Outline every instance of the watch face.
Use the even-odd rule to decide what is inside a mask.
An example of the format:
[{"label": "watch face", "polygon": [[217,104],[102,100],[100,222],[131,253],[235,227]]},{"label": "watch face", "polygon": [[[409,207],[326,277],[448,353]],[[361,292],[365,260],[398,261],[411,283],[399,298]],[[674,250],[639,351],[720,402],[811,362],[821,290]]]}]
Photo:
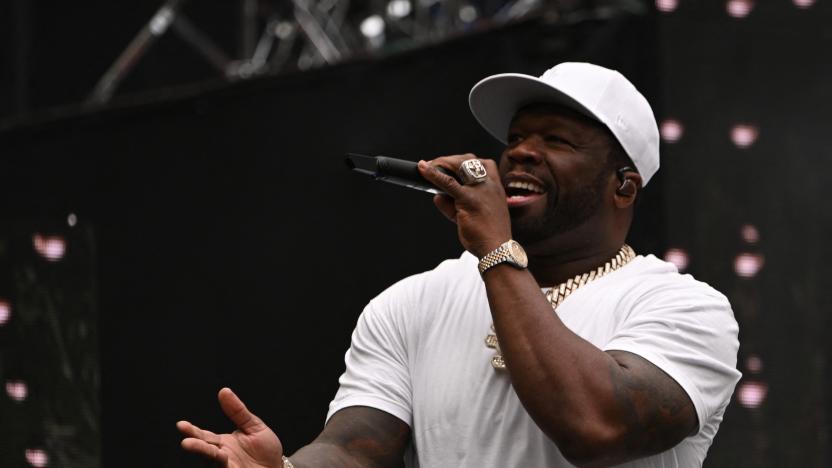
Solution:
[{"label": "watch face", "polygon": [[519,265],[524,269],[527,265],[528,261],[527,256],[523,248],[516,241],[512,241],[510,245],[511,247],[511,254]]}]

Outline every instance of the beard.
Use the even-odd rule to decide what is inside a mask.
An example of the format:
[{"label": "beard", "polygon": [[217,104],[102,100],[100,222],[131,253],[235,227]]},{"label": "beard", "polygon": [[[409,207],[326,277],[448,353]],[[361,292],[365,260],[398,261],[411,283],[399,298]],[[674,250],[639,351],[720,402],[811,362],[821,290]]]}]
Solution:
[{"label": "beard", "polygon": [[530,245],[576,228],[585,222],[597,212],[601,204],[601,195],[606,184],[607,172],[602,169],[591,184],[570,193],[561,199],[557,191],[549,192],[547,196],[547,203],[544,215],[524,220],[519,214],[511,213],[512,233],[513,238],[523,245]]}]

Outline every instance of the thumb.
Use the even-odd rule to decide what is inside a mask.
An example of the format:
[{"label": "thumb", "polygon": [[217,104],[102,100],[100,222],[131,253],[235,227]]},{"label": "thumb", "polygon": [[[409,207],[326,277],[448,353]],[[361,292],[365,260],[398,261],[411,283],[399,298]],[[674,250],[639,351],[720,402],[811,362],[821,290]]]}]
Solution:
[{"label": "thumb", "polygon": [[221,389],[218,394],[219,403],[224,413],[243,433],[250,434],[262,430],[265,426],[262,420],[250,412],[245,405],[233,391],[227,387]]}]

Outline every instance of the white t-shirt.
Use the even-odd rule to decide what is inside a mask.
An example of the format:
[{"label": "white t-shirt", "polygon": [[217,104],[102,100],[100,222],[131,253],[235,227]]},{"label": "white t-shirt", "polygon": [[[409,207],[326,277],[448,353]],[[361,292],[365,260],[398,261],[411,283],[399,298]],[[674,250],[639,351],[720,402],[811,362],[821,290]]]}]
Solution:
[{"label": "white t-shirt", "polygon": [[[412,446],[405,464],[420,468],[570,467],[553,442],[539,429],[522,406],[505,372],[494,371],[489,361],[495,352],[483,342],[492,322],[484,285],[477,271],[477,258],[466,252],[458,259],[444,261],[436,269],[399,281],[370,302],[360,316],[345,358],[346,370],[326,418],[349,406],[368,406],[382,410],[406,422],[412,429]],[[625,350],[647,359],[676,380],[692,399],[700,422],[699,431],[668,451],[620,466],[645,468],[700,467],[715,435],[740,374],[736,369],[738,327],[726,297],[707,285],[677,271],[675,266],[651,256],[638,256],[627,265],[574,291],[555,311],[567,327],[602,350]]]}]

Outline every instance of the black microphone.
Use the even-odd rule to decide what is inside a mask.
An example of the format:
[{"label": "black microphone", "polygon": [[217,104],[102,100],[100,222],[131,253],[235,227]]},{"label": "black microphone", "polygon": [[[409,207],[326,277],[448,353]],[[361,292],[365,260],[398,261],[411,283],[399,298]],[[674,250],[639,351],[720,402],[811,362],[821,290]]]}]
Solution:
[{"label": "black microphone", "polygon": [[[370,156],[348,152],[345,158],[345,162],[349,169],[370,176],[374,179],[434,194],[445,193],[423,178],[419,172],[417,162],[383,156]],[[459,181],[458,176],[450,171],[440,167],[436,169]]]}]

